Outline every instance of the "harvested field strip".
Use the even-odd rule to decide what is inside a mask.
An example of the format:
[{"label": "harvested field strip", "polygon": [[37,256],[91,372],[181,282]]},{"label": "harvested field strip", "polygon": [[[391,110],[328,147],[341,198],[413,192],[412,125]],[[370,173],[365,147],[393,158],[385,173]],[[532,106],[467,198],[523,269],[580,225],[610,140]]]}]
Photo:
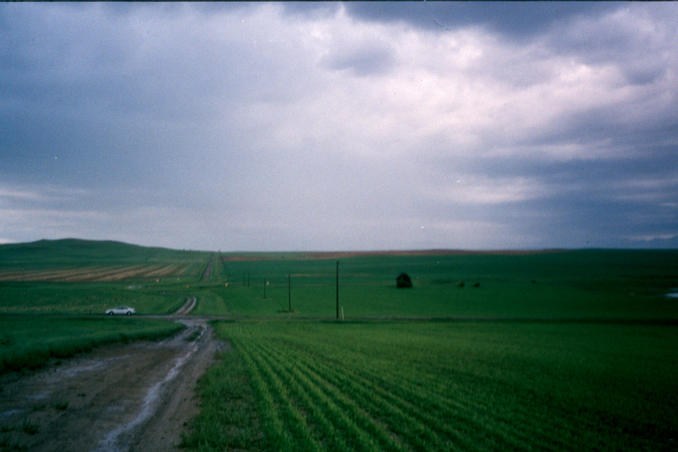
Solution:
[{"label": "harvested field strip", "polygon": [[[143,274],[149,270],[149,267],[147,264],[141,264],[137,265],[131,266],[116,272],[105,275],[98,278],[99,281],[117,281],[130,278],[137,277],[142,277]],[[155,267],[150,267],[150,268],[155,269]]]},{"label": "harvested field strip", "polygon": [[178,274],[178,276],[188,276],[197,275],[203,265],[202,263],[193,263],[191,264],[185,265],[182,270]]},{"label": "harvested field strip", "polygon": [[117,266],[113,267],[109,267],[105,268],[97,269],[97,271],[85,272],[85,271],[77,273],[63,279],[65,281],[71,282],[84,281],[97,281],[106,276],[112,274],[114,274],[128,270],[130,266]]},{"label": "harvested field strip", "polygon": [[158,269],[148,273],[144,276],[149,277],[164,276],[168,275],[177,274],[180,267],[180,265],[176,264],[169,264],[163,266]]},{"label": "harvested field strip", "polygon": [[[42,270],[34,270],[15,272],[6,272],[0,273],[0,280],[7,281],[42,281],[57,280],[76,275],[94,272],[102,271],[102,267],[79,267],[75,268]],[[111,267],[103,267],[107,270]]]},{"label": "harvested field strip", "polygon": [[145,278],[162,277],[170,275],[183,275],[191,265],[171,264],[138,264],[136,265],[122,265],[107,267],[80,267],[64,269],[24,271],[4,271],[0,272],[0,281],[63,281],[67,282],[90,281],[117,281],[130,278]]},{"label": "harvested field strip", "polygon": [[[68,282],[87,281],[114,281],[144,273],[149,269],[148,265],[144,264],[130,266],[128,265],[123,266],[103,267],[83,267],[55,270],[46,270],[19,272],[0,274],[0,280],[8,281],[12,280],[19,281],[64,281]],[[158,268],[152,267],[152,271]]]}]

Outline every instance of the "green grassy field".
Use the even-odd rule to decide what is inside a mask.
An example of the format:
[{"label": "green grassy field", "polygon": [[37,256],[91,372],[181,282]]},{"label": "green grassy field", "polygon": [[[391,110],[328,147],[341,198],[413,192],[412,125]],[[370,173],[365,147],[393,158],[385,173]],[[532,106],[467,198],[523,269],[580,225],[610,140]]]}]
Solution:
[{"label": "green grassy field", "polygon": [[0,314],[17,314],[21,313],[40,314],[94,314],[103,315],[106,309],[121,305],[133,305],[139,314],[164,314],[173,312],[183,304],[186,296],[185,286],[173,287],[160,287],[137,285],[104,283],[18,282],[0,282],[0,295],[2,299],[0,306]]},{"label": "green grassy field", "polygon": [[[675,450],[678,424],[673,412],[678,400],[678,352],[678,299],[665,296],[678,287],[678,251],[589,250],[523,254],[459,254],[340,256],[340,302],[347,321],[335,322],[335,256],[294,253],[226,254],[149,249],[108,242],[97,244],[73,240],[0,247],[0,351],[4,369],[32,368],[53,356],[65,356],[101,343],[167,334],[177,325],[169,323],[144,323],[150,319],[101,319],[104,309],[119,304],[134,305],[141,314],[174,312],[188,295],[199,297],[193,314],[221,316],[228,320],[215,323],[218,335],[234,345],[200,381],[201,410],[184,445],[193,450],[468,450],[540,449]],[[395,277],[405,271],[413,278],[413,289],[395,289]],[[291,277],[291,313],[288,309],[288,273]],[[103,276],[120,280],[96,280],[100,268]],[[61,281],[72,274],[81,281]]]},{"label": "green grassy field", "polygon": [[[182,326],[165,320],[104,318],[105,309],[121,305],[134,306],[138,314],[166,314],[176,311],[190,294],[190,284],[197,281],[211,253],[179,251],[156,248],[147,248],[115,242],[98,242],[68,239],[0,246],[0,274],[10,280],[0,280],[0,373],[39,367],[52,357],[66,357],[101,344],[124,341],[164,337],[177,331]],[[96,281],[97,275],[103,278],[122,277],[120,281]],[[77,281],[92,276],[95,280]],[[69,281],[74,274],[75,281]]]},{"label": "green grassy field", "polygon": [[233,344],[235,350],[202,379],[203,408],[185,445],[201,450],[247,449],[294,450],[447,450],[567,449],[657,450],[674,448],[678,423],[674,410],[678,400],[678,384],[674,378],[678,369],[678,330],[675,326],[579,323],[511,322],[433,322],[429,321],[338,323],[268,321],[218,324],[218,333]]},{"label": "green grassy field", "polygon": [[50,358],[65,358],[81,352],[88,351],[97,346],[111,343],[145,339],[156,339],[173,334],[184,328],[183,325],[163,320],[131,318],[93,318],[26,316],[0,316],[0,373],[38,368],[45,364]]},{"label": "green grassy field", "polygon": [[[678,287],[678,251],[632,251],[594,250],[518,255],[475,255],[377,256],[342,258],[340,262],[340,299],[346,318],[359,318],[368,316],[391,317],[458,317],[563,318],[678,318],[678,303],[664,295],[674,287]],[[335,316],[335,259],[303,260],[293,253],[257,261],[225,261],[220,269],[222,281],[203,288],[196,313],[206,315],[259,316],[286,316],[288,308],[288,274],[292,275],[292,308],[296,315],[331,318]],[[410,289],[395,289],[395,277],[401,272],[407,272],[413,279],[414,287]],[[264,296],[265,281],[270,283]]]},{"label": "green grassy field", "polygon": [[117,265],[147,263],[202,263],[208,259],[210,252],[184,251],[162,248],[145,247],[112,241],[95,241],[75,239],[62,239],[60,240],[44,240],[28,243],[0,245],[0,269],[32,269],[68,268],[72,267],[104,265],[110,266]]}]

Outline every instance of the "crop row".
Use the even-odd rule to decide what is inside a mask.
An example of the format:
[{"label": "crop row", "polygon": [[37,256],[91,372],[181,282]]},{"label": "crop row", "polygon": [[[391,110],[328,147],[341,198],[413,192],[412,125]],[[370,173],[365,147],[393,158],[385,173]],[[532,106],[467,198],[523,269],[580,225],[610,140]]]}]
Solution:
[{"label": "crop row", "polygon": [[[252,391],[252,408],[242,413],[257,413],[259,432],[269,450],[467,450],[542,449],[546,450],[603,449],[633,450],[660,448],[670,445],[677,425],[671,416],[676,384],[671,378],[675,353],[667,344],[676,342],[676,330],[659,326],[554,325],[513,323],[467,324],[426,322],[345,324],[302,322],[242,322],[220,324],[216,331],[231,342],[242,369],[239,381],[248,381]],[[216,414],[197,423],[213,429],[222,422]],[[216,451],[224,447],[196,434],[194,444],[212,444]],[[231,411],[219,401],[210,401],[216,411]],[[245,422],[234,431],[245,431],[252,422]],[[212,379],[210,385],[219,387],[219,379]],[[638,364],[629,367],[629,359]]]},{"label": "crop row", "polygon": [[[355,367],[344,366],[344,361],[334,361],[320,350],[314,353],[290,341],[272,341],[248,338],[234,340],[234,345],[240,352],[254,379],[256,390],[264,404],[259,409],[270,417],[268,424],[274,435],[273,443],[282,449],[323,450],[428,450],[473,449],[481,446],[497,447],[514,445],[528,439],[510,426],[502,425],[490,416],[483,417],[479,413],[489,411],[487,407],[462,402],[449,395],[444,397],[412,383],[402,372],[391,373],[389,378],[380,375],[361,362],[354,361]],[[478,431],[484,431],[482,437],[476,437]]]}]

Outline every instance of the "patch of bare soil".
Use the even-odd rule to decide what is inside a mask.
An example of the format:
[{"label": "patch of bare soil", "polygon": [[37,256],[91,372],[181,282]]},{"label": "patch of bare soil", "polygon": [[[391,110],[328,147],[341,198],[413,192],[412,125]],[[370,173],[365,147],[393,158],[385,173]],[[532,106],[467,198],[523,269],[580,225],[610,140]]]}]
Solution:
[{"label": "patch of bare soil", "polygon": [[187,327],[180,335],[160,342],[144,342],[106,347],[31,375],[10,374],[0,378],[0,448],[15,448],[39,451],[167,451],[176,450],[188,422],[198,411],[197,397],[194,392],[196,380],[212,362],[220,344],[213,339],[212,331],[203,320],[184,320]]}]

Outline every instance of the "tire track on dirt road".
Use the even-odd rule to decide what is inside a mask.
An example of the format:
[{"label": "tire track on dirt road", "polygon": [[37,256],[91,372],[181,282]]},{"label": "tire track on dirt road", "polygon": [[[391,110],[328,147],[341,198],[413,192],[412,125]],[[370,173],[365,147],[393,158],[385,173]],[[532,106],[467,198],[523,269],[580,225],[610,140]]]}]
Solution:
[{"label": "tire track on dirt road", "polygon": [[197,398],[194,392],[197,380],[214,360],[217,351],[228,346],[214,339],[212,330],[204,319],[184,318],[180,320],[187,328],[178,335],[159,342],[142,342],[104,347],[29,375],[11,374],[0,377],[0,445],[38,451],[176,451],[187,424],[198,412]]},{"label": "tire track on dirt road", "polygon": [[197,303],[197,297],[195,296],[191,296],[193,297],[188,297],[185,302],[173,315],[176,316],[181,316],[189,314],[192,310],[193,310]]},{"label": "tire track on dirt road", "polygon": [[208,262],[206,267],[201,276],[200,281],[203,282],[209,281],[212,277],[213,271],[214,262],[216,258],[216,254],[212,254]]}]

